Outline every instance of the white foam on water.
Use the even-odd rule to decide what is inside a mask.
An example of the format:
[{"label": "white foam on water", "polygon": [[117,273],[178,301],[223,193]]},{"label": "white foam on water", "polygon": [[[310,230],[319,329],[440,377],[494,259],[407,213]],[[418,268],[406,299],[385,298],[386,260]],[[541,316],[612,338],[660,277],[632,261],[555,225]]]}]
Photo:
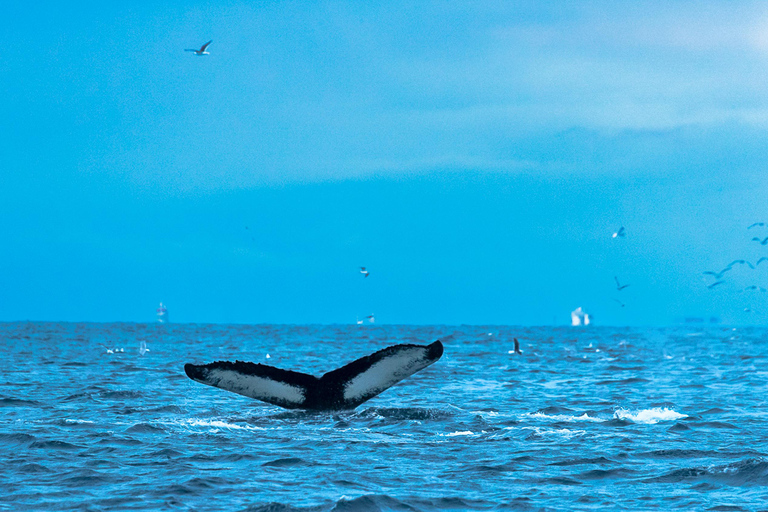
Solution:
[{"label": "white foam on water", "polygon": [[470,431],[457,431],[452,433],[446,434],[440,434],[440,436],[447,437],[452,437],[463,436],[474,435],[474,433]]},{"label": "white foam on water", "polygon": [[199,419],[195,418],[191,419],[169,422],[168,423],[160,422],[165,425],[175,425],[186,429],[197,428],[214,432],[223,431],[262,431],[266,430],[265,428],[248,425],[229,423],[221,420]]},{"label": "white foam on water", "polygon": [[563,422],[579,422],[583,421],[590,422],[602,422],[606,420],[590,416],[586,413],[585,413],[580,416],[566,415],[562,414],[550,415],[536,412],[538,413],[526,413],[521,417],[526,418],[543,419]]},{"label": "white foam on water", "polygon": [[69,424],[93,424],[96,422],[88,420],[72,419],[66,418],[64,421]]},{"label": "white foam on water", "polygon": [[499,416],[499,413],[495,411],[470,411],[470,415],[471,414],[485,418],[488,418],[495,417]]},{"label": "white foam on water", "polygon": [[541,384],[544,388],[549,389],[553,389],[557,388],[560,384],[568,384],[574,381],[572,380],[574,379],[561,379],[559,380],[550,380],[542,384]]},{"label": "white foam on water", "polygon": [[535,427],[522,427],[522,430],[533,430],[536,435],[541,436],[558,436],[562,437],[569,438],[585,435],[587,431],[583,430],[559,429],[549,429],[533,426]]},{"label": "white foam on water", "polygon": [[614,413],[614,418],[623,420],[627,420],[641,424],[655,424],[664,421],[671,421],[688,417],[688,415],[680,413],[668,408],[657,408],[644,409],[634,413],[626,409],[617,409]]}]

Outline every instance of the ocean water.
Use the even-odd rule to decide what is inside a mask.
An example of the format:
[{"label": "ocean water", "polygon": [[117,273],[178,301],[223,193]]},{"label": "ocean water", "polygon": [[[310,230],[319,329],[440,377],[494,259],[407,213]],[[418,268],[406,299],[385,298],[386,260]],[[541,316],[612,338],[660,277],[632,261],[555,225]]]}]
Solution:
[{"label": "ocean water", "polygon": [[[476,510],[768,510],[768,330],[717,327],[652,329],[413,326],[292,326],[11,323],[0,324],[0,510],[245,510],[253,511]],[[183,372],[184,363],[240,359],[318,374],[395,343],[424,343],[442,339],[446,348],[443,359],[352,411],[321,413],[288,411],[191,381]],[[524,354],[512,355],[513,337],[519,338]]]}]

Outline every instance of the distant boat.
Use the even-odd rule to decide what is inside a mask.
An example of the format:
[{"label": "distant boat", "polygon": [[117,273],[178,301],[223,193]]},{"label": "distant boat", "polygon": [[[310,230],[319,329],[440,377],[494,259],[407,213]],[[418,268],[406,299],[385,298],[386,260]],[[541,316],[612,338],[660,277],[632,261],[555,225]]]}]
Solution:
[{"label": "distant boat", "polygon": [[588,314],[583,311],[582,307],[578,307],[577,309],[571,312],[571,318],[572,326],[585,326],[590,324],[590,319]]},{"label": "distant boat", "polygon": [[160,323],[169,323],[169,316],[167,308],[162,304],[162,301],[156,311],[157,317],[157,321]]}]

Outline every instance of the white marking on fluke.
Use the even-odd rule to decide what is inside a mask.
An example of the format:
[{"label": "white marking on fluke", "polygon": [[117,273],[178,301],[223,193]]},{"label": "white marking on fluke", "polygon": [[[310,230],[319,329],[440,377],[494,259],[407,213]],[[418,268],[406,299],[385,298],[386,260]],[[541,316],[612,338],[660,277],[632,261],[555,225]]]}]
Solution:
[{"label": "white marking on fluke", "polygon": [[344,386],[344,400],[357,400],[373,392],[374,396],[387,389],[398,382],[424,368],[433,362],[422,357],[424,351],[422,347],[405,348],[395,355],[384,358],[350,380]]},{"label": "white marking on fluke", "polygon": [[186,364],[184,368],[187,375],[195,381],[286,408],[293,409],[332,410],[352,409],[404,379],[437,361],[443,354],[443,344],[439,340],[427,346],[406,344],[391,346],[325,374],[319,378],[306,374],[277,368],[265,365],[239,361],[221,361],[203,365]]},{"label": "white marking on fluke", "polygon": [[304,390],[299,386],[291,385],[271,379],[248,375],[235,371],[220,369],[213,369],[207,373],[207,384],[261,400],[272,398],[291,403],[304,401],[305,396]]}]

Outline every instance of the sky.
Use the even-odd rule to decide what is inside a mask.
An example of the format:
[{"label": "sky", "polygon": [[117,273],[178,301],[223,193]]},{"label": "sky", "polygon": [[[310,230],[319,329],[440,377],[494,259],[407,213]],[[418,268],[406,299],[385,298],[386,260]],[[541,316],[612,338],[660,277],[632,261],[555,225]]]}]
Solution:
[{"label": "sky", "polygon": [[[669,325],[688,317],[716,317],[726,324],[768,323],[768,293],[743,289],[754,284],[768,288],[768,261],[753,270],[737,264],[718,287],[703,271],[724,269],[732,260],[768,257],[768,248],[750,239],[768,237],[768,227],[747,228],[768,218],[768,5],[758,2],[365,2],[212,2],[15,2],[5,7],[0,26],[5,41],[0,60],[0,321],[32,320],[153,322],[158,302],[167,304],[172,321],[230,323],[350,323],[374,313],[377,323],[565,325],[575,307],[582,306],[598,325]],[[212,39],[207,57],[184,52]],[[631,286],[617,292],[614,277]],[[610,237],[624,225],[626,238]]]}]

